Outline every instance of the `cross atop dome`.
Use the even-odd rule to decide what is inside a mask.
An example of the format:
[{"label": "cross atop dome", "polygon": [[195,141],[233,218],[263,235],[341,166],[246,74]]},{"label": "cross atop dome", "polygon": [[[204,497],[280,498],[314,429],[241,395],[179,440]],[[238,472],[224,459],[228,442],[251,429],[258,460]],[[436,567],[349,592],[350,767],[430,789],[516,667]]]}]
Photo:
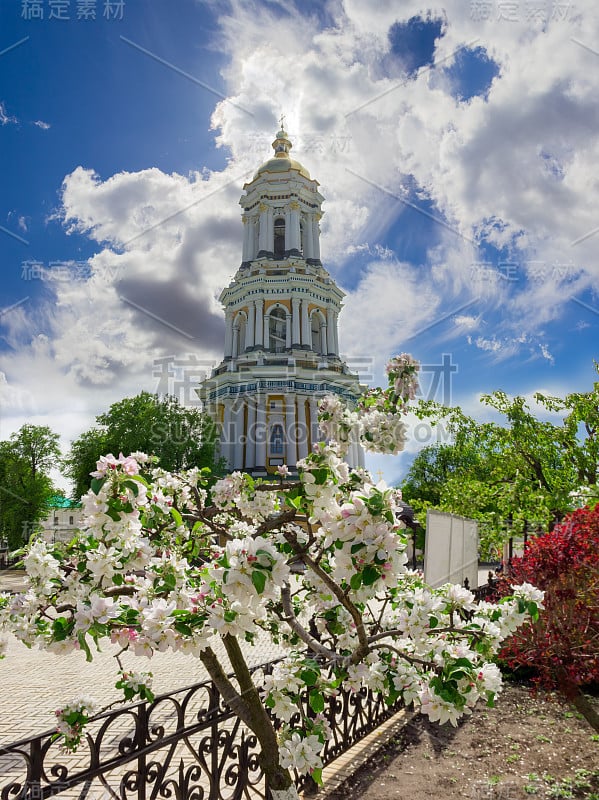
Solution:
[{"label": "cross atop dome", "polygon": [[276,137],[272,144],[273,150],[274,148],[276,158],[289,158],[289,152],[293,146],[288,137],[288,135],[284,128],[285,117],[282,113],[280,120],[280,130],[276,133]]}]

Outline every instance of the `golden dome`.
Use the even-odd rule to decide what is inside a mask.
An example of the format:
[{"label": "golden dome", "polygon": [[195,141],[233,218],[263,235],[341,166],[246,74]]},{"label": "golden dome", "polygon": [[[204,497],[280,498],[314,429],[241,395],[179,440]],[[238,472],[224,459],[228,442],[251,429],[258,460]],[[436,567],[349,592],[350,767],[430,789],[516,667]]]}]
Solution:
[{"label": "golden dome", "polygon": [[290,158],[289,153],[292,145],[287,133],[282,126],[271,145],[275,151],[275,156],[267,161],[259,167],[253,179],[255,179],[264,173],[279,173],[294,170],[298,172],[307,179],[311,180],[308,170],[299,162]]},{"label": "golden dome", "polygon": [[308,170],[299,162],[290,158],[286,153],[284,156],[278,155],[270,159],[261,165],[255,174],[254,179],[265,173],[279,173],[291,170],[296,170],[304,177],[309,180],[311,179]]}]

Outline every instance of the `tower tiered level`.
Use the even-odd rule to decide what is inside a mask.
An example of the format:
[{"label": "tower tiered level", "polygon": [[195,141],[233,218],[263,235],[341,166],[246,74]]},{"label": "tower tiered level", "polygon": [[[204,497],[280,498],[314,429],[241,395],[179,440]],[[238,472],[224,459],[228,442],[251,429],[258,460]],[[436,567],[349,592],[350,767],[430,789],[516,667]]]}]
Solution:
[{"label": "tower tiered level", "polygon": [[[344,295],[320,262],[320,225],[323,199],[317,181],[311,178],[307,170],[289,155],[292,145],[282,127],[272,144],[275,154],[257,170],[253,180],[245,185],[242,200],[244,233],[242,263],[233,279],[220,295],[226,316],[224,359],[198,390],[206,411],[221,425],[221,452],[230,470],[243,470],[255,475],[267,475],[285,463],[293,471],[299,459],[304,458],[319,439],[317,412],[319,400],[328,394],[338,394],[352,404],[362,391],[357,375],[351,373],[339,356],[338,319]],[[363,452],[357,443],[351,445],[346,459],[352,467],[363,464]]]}]

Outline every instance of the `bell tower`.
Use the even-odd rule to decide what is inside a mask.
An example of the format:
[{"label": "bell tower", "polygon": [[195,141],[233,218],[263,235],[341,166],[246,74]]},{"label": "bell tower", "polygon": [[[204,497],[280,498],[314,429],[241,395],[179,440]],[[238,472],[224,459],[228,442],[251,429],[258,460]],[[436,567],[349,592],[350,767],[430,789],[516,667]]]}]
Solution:
[{"label": "bell tower", "polygon": [[[292,145],[282,124],[273,142],[274,156],[261,165],[240,198],[244,232],[241,264],[231,283],[223,290],[219,298],[224,307],[226,325],[223,361],[197,390],[206,410],[221,426],[221,450],[230,470],[243,470],[263,477],[284,463],[293,471],[299,458],[304,458],[319,439],[317,415],[319,399],[330,393],[339,395],[352,404],[362,391],[357,375],[351,373],[339,356],[338,319],[344,295],[323,267],[320,257],[320,222],[324,198],[306,168],[290,156]],[[353,443],[346,457],[351,466],[363,465],[363,453],[358,443]]]}]

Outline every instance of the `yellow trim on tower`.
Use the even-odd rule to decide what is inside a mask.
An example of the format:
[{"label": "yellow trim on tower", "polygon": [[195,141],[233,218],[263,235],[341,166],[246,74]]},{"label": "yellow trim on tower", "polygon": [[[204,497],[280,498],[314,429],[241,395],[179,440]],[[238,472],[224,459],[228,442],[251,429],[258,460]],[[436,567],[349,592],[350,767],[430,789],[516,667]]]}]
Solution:
[{"label": "yellow trim on tower", "polygon": [[287,309],[288,312],[291,312],[291,299],[278,299],[276,300],[266,300],[264,304],[264,313],[266,313],[269,308],[276,305],[283,306]]}]

